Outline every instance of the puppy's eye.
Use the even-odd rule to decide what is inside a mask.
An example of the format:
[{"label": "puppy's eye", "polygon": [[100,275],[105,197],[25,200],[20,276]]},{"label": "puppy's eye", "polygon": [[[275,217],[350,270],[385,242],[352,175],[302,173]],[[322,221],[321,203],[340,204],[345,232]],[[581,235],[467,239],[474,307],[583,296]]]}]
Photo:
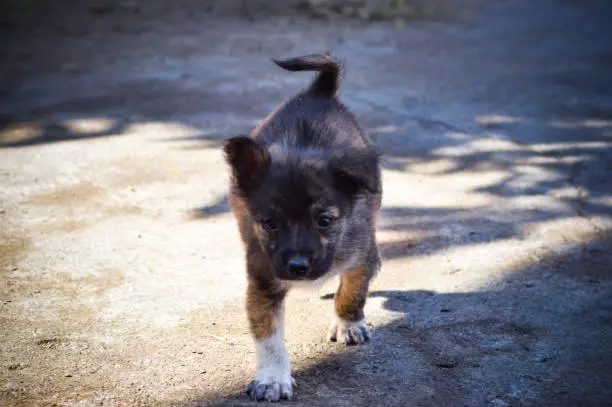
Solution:
[{"label": "puppy's eye", "polygon": [[266,220],[264,220],[261,224],[264,230],[271,232],[277,230],[278,226],[276,222],[274,220],[270,219]]},{"label": "puppy's eye", "polygon": [[327,216],[320,216],[318,220],[318,226],[320,230],[325,230],[332,226],[333,220],[331,217]]}]

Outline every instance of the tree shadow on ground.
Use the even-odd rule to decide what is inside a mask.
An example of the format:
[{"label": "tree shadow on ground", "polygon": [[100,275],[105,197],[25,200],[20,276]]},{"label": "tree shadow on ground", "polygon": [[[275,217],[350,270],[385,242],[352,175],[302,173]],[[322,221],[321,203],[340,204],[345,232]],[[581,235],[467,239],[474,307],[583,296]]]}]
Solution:
[{"label": "tree shadow on ground", "polygon": [[114,123],[104,127],[100,130],[75,129],[64,123],[58,122],[42,122],[34,123],[30,122],[22,125],[18,125],[9,120],[4,120],[4,124],[0,119],[0,131],[3,135],[0,139],[0,148],[6,148],[27,146],[43,144],[62,141],[79,140],[107,137],[123,133],[125,129],[125,123]]},{"label": "tree shadow on ground", "polygon": [[[58,101],[41,106],[31,107],[26,103],[21,107],[19,102],[15,108],[9,108],[10,104],[16,101],[12,98],[0,99],[0,108],[4,111],[13,111],[12,115],[0,116],[0,148],[12,148],[113,136],[130,136],[130,126],[152,123],[168,123],[183,127],[197,133],[169,139],[161,133],[156,142],[190,142],[193,148],[216,146],[233,131],[248,131],[256,118],[265,114],[265,110],[252,104],[247,97],[237,98],[233,95],[224,95],[207,89],[191,89],[187,86],[178,86],[173,82],[154,79],[132,81],[108,89],[100,88],[101,94]],[[210,122],[228,122],[226,129],[211,128]],[[238,115],[242,116],[238,121],[234,118]],[[267,93],[263,90],[259,95]],[[93,131],[87,127],[95,127]]]},{"label": "tree shadow on ground", "polygon": [[[358,347],[337,347],[326,357],[294,366],[297,384],[295,400],[280,404],[295,406],[324,406],[347,405],[475,406],[494,405],[530,406],[553,405],[566,407],[580,405],[605,406],[612,396],[608,383],[612,380],[612,332],[608,328],[612,319],[612,234],[608,232],[596,236],[593,240],[569,248],[562,254],[550,255],[538,262],[519,265],[505,273],[489,288],[482,291],[455,293],[388,290],[371,292],[369,298],[384,298],[383,307],[394,314],[393,322],[374,328],[372,343]],[[228,389],[224,394],[206,395],[184,406],[235,406],[260,405],[247,399],[242,389]],[[332,294],[322,299],[331,300]]]}]

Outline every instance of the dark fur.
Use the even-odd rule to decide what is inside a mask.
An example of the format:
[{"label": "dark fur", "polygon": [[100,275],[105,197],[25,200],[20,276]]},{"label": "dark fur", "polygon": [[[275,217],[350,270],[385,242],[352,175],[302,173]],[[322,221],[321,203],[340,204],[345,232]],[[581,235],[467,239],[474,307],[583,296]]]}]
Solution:
[{"label": "dark fur", "polygon": [[[292,71],[319,71],[311,86],[289,100],[273,113],[249,136],[240,136],[229,139],[223,149],[232,172],[231,183],[231,202],[245,247],[249,282],[247,305],[251,329],[256,339],[265,338],[274,332],[277,323],[275,319],[291,280],[315,280],[340,267],[344,274],[335,300],[337,314],[346,320],[357,321],[363,318],[363,308],[370,278],[381,265],[375,238],[375,223],[380,206],[382,190],[378,151],[356,119],[336,97],[340,75],[340,65],[328,55],[311,55],[274,62],[285,69]],[[297,273],[293,267],[296,263],[306,266]]]}]

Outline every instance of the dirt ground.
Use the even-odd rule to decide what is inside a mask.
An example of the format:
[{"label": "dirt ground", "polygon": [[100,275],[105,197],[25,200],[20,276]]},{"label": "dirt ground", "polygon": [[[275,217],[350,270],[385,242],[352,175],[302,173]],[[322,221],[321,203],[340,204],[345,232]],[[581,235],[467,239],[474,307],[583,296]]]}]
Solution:
[{"label": "dirt ground", "polygon": [[289,294],[286,339],[298,386],[294,400],[280,404],[297,406],[606,406],[612,399],[612,10],[608,1],[439,0],[405,20],[365,23],[343,18],[311,18],[293,2],[233,1],[89,1],[3,2],[0,20],[0,183],[0,406],[255,406],[243,391],[255,373],[254,352],[243,309],[245,281],[242,249],[226,198],[227,172],[218,147],[222,139],[248,130],[285,99],[307,84],[311,75],[279,71],[269,58],[332,50],[348,66],[340,94],[384,151],[384,204],[378,232],[384,263],[368,298],[366,314],[375,338],[363,347],[346,347],[325,341],[335,282]]}]

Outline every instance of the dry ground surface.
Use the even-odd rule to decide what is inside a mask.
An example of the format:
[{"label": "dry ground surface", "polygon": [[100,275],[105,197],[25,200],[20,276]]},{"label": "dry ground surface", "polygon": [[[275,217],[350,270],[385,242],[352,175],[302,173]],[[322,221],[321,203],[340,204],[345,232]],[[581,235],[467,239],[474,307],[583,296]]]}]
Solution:
[{"label": "dry ground surface", "polygon": [[286,340],[299,386],[291,406],[605,406],[612,398],[612,7],[605,1],[539,0],[435,1],[406,21],[361,22],[340,18],[312,19],[293,2],[89,1],[3,2],[1,15],[0,120],[0,404],[4,406],[254,406],[242,392],[254,374],[254,354],[243,311],[244,269],[236,227],[226,201],[227,172],[218,147],[222,139],[253,128],[272,108],[307,84],[312,75],[282,72],[269,58],[332,50],[348,64],[341,95],[383,149],[385,193],[378,234],[385,263],[372,288],[366,311],[375,339],[364,347],[344,347],[324,340],[332,310],[333,283],[289,295]]}]

